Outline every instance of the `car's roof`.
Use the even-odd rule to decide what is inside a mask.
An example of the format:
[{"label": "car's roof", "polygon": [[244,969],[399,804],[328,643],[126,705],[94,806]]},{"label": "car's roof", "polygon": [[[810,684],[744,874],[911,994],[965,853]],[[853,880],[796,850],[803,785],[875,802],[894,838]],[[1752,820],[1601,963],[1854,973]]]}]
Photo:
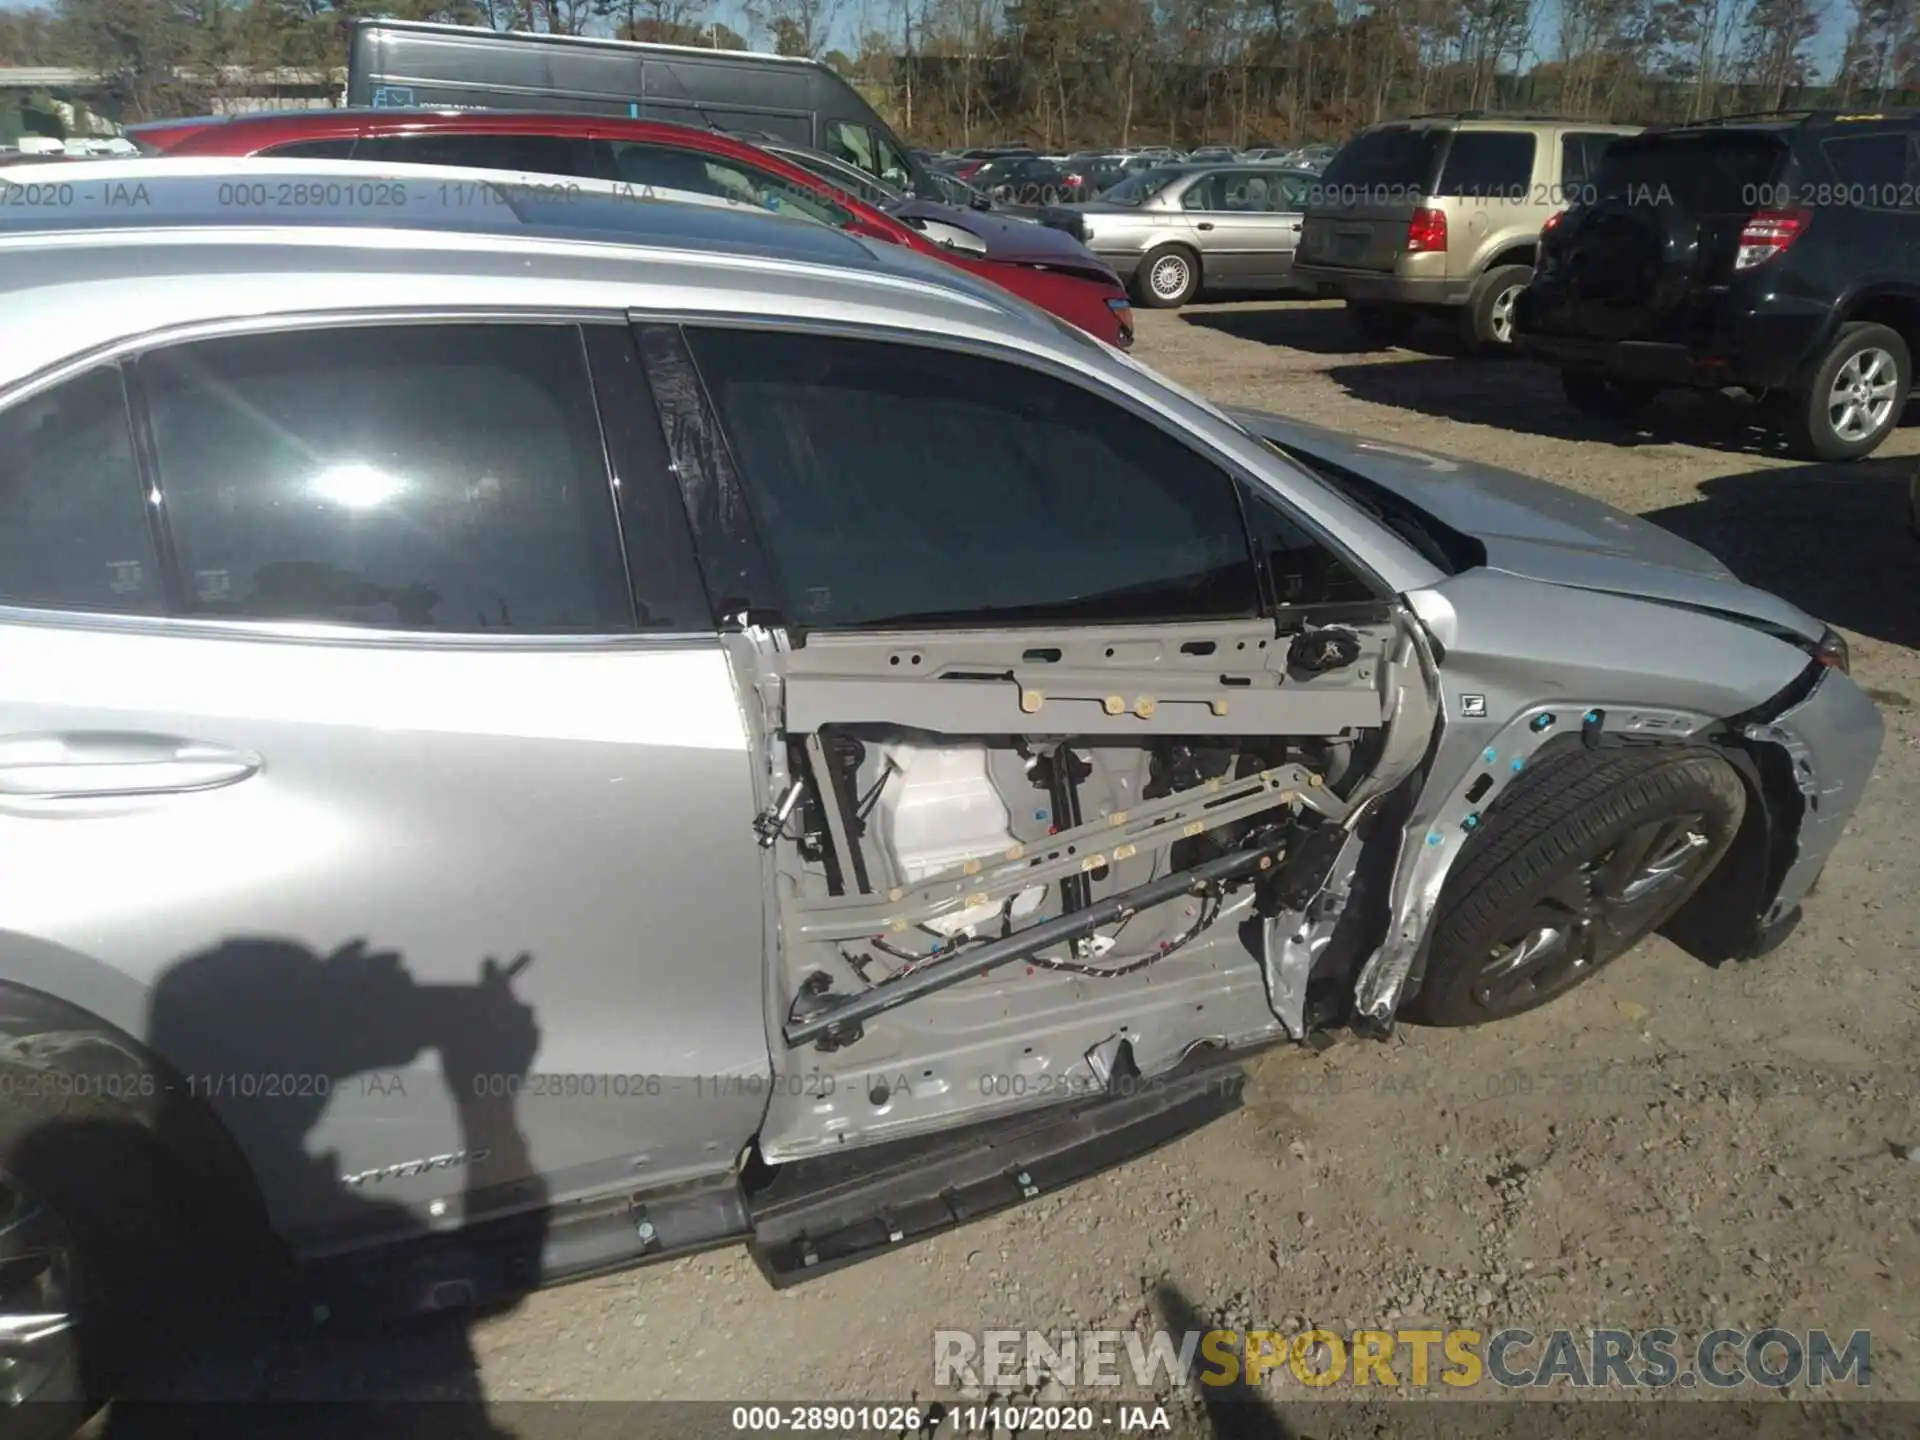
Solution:
[{"label": "car's roof", "polygon": [[712,137],[740,144],[710,127],[658,119],[539,110],[372,107],[289,109],[195,118],[130,127],[127,133],[134,138],[176,130],[227,138],[261,130],[275,135],[327,137],[397,131],[448,131],[482,133],[532,133],[563,136],[581,136],[616,133],[665,138]]},{"label": "car's roof", "polygon": [[1053,324],[991,283],[898,246],[865,241],[811,221],[717,200],[682,204],[611,182],[553,182],[553,177],[428,166],[188,158],[91,162],[58,188],[71,191],[65,202],[0,208],[0,389],[73,355],[159,329],[244,316],[383,307],[630,308],[795,315],[833,314],[856,321],[922,330],[945,328],[1028,347],[1059,343]]}]

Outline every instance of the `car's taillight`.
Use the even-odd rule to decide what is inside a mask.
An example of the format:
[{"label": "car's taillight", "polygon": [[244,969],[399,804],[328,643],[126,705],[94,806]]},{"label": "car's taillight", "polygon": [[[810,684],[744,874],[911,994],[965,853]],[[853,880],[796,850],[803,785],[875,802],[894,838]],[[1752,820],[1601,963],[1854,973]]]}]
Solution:
[{"label": "car's taillight", "polygon": [[1064,182],[1067,186],[1075,188],[1082,186],[1085,182],[1081,175],[1069,173],[1064,176]]},{"label": "car's taillight", "polygon": [[1551,233],[1561,224],[1565,217],[1565,211],[1552,213],[1542,225],[1542,234]]},{"label": "car's taillight", "polygon": [[1804,210],[1761,210],[1751,215],[1740,233],[1734,265],[1736,271],[1746,270],[1764,263],[1785,252],[1805,230],[1811,219],[1811,212]]},{"label": "car's taillight", "polygon": [[1416,210],[1408,225],[1406,249],[1408,254],[1444,251],[1448,243],[1447,215],[1441,210],[1423,208]]}]

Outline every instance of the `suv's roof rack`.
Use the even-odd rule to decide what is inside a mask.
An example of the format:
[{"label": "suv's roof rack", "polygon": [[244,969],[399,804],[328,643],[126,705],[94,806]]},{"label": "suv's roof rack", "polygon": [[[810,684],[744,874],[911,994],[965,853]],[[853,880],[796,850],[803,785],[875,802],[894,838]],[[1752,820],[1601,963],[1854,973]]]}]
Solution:
[{"label": "suv's roof rack", "polygon": [[1920,111],[1910,106],[1863,106],[1842,109],[1829,107],[1806,107],[1731,113],[1675,123],[1669,129],[1699,128],[1738,123],[1770,122],[1799,125],[1825,124],[1845,119],[1910,119],[1920,116]]},{"label": "suv's roof rack", "polygon": [[1612,123],[1594,120],[1590,117],[1574,117],[1561,114],[1475,110],[1425,112],[1404,117],[1405,120],[1436,120],[1440,119],[1510,121],[1526,123]]}]

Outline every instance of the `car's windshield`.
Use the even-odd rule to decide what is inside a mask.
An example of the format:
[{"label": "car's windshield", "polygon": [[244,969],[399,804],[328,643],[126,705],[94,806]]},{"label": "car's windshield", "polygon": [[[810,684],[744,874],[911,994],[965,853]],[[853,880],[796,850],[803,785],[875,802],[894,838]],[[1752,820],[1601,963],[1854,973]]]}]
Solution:
[{"label": "car's windshield", "polygon": [[1332,489],[1385,526],[1443,573],[1456,574],[1485,562],[1472,539],[1453,531],[1384,487],[1323,458],[1263,436],[1252,437],[1259,443]]},{"label": "car's windshield", "polygon": [[969,208],[984,198],[978,190],[950,175],[934,170],[930,175],[937,198],[949,204]]},{"label": "car's windshield", "polygon": [[828,157],[808,152],[774,151],[784,158],[815,175],[835,189],[867,203],[884,207],[906,199],[902,191],[862,171]]},{"label": "car's windshield", "polygon": [[628,184],[704,194],[742,202],[778,212],[799,213],[807,218],[844,230],[852,225],[853,214],[813,191],[780,176],[739,162],[728,157],[650,143],[612,141],[618,178]]},{"label": "car's windshield", "polygon": [[1190,172],[1172,168],[1160,168],[1134,175],[1106,192],[1101,198],[1116,203],[1133,206],[1143,205],[1156,197]]}]

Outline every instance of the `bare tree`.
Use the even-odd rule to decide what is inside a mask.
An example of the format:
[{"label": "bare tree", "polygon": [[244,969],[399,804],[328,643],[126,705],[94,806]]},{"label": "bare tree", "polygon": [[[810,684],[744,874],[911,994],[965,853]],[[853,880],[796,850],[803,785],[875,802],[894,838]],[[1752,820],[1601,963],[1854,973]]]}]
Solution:
[{"label": "bare tree", "polygon": [[827,45],[829,33],[840,9],[841,0],[748,0],[741,8],[752,26],[771,35],[777,53],[818,58]]}]

